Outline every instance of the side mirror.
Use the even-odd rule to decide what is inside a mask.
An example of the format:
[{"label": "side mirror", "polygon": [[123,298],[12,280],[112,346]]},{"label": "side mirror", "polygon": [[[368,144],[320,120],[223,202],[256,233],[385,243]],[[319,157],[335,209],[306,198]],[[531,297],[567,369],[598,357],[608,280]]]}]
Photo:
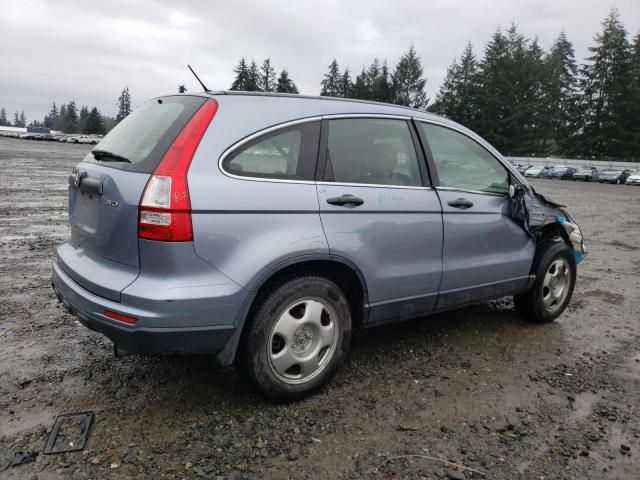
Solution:
[{"label": "side mirror", "polygon": [[521,185],[512,183],[509,186],[509,197],[512,198],[519,196],[523,193],[523,189]]}]

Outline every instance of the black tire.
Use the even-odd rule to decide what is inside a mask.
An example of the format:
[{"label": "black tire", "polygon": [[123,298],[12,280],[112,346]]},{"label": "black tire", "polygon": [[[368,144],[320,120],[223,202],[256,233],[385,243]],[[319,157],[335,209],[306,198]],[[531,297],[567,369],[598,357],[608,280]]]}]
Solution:
[{"label": "black tire", "polygon": [[[523,318],[536,323],[550,323],[563,313],[571,298],[576,283],[576,262],[571,249],[560,237],[539,246],[531,271],[537,276],[533,285],[528,291],[514,296],[514,303],[517,311]],[[550,309],[544,304],[543,297],[545,290],[544,282],[545,276],[552,265],[558,258],[566,261],[570,275],[566,293],[561,301]]]},{"label": "black tire", "polygon": [[[288,402],[301,399],[313,393],[328,383],[344,361],[350,346],[352,333],[352,325],[350,305],[341,289],[333,282],[323,277],[312,275],[292,277],[275,285],[258,298],[244,336],[240,354],[241,367],[258,390],[267,398],[276,402]],[[311,298],[320,300],[331,309],[336,320],[334,329],[336,337],[334,346],[324,353],[332,355],[323,361],[323,367],[308,380],[293,380],[280,377],[271,361],[276,335],[273,331],[276,324],[289,307],[299,301],[303,302]],[[283,344],[293,349],[294,345],[289,345],[283,339]],[[330,310],[323,310],[322,316],[326,312],[331,316]],[[319,357],[323,355],[320,349]]]}]

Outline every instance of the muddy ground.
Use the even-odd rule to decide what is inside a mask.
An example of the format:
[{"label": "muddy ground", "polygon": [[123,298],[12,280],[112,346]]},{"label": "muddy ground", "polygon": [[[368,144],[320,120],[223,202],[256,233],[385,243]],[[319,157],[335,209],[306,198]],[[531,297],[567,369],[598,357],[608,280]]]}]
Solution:
[{"label": "muddy ground", "polygon": [[[354,342],[349,360],[330,386],[307,401],[285,406],[267,404],[231,369],[217,369],[209,358],[114,358],[110,342],[81,326],[58,305],[50,286],[50,259],[54,246],[68,236],[66,209],[67,175],[90,147],[0,138],[0,460],[17,450],[40,452],[35,461],[0,472],[0,478],[269,478],[494,478],[640,478],[640,187],[534,180],[539,191],[567,204],[582,227],[590,253],[581,267],[571,307],[551,325],[531,325],[518,318],[509,299],[369,331]],[[84,451],[53,455],[41,453],[56,414],[87,410],[97,415]]]}]

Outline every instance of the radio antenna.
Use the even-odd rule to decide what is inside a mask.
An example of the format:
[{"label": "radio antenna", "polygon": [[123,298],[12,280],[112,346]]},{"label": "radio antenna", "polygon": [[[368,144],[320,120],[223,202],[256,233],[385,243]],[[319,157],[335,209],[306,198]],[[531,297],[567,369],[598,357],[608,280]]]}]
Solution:
[{"label": "radio antenna", "polygon": [[199,83],[200,83],[203,88],[205,92],[210,92],[210,91],[200,79],[193,69],[189,64],[188,67],[191,72],[195,77]]}]

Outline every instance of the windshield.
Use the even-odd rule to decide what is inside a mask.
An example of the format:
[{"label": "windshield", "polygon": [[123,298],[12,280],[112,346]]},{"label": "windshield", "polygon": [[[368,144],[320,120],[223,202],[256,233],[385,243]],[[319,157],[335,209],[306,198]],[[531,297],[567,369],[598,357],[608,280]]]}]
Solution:
[{"label": "windshield", "polygon": [[[155,168],[171,143],[204,100],[202,97],[186,96],[169,96],[148,101],[135,110],[114,127],[95,148],[97,155],[90,155],[84,160],[107,165],[111,167],[147,173],[151,173]],[[113,162],[115,158],[125,159],[127,161]]]}]

